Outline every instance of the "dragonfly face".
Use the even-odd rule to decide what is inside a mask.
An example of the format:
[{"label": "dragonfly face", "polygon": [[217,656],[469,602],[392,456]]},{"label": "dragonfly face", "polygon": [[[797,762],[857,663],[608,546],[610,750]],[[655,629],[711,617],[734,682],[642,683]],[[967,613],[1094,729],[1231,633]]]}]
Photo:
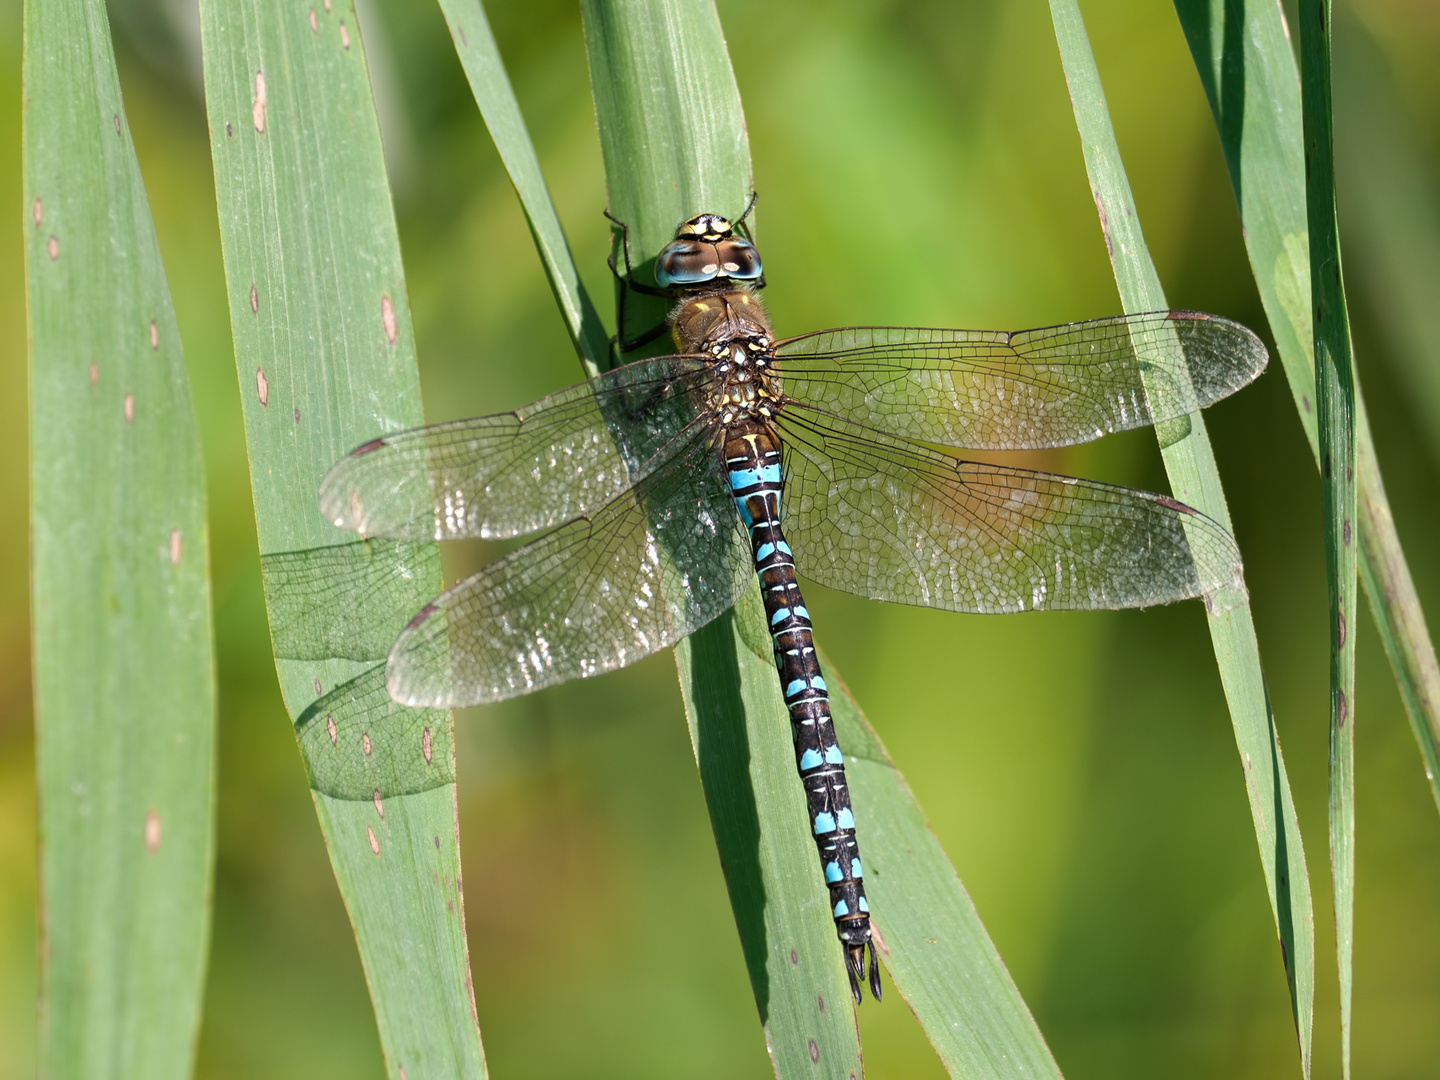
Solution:
[{"label": "dragonfly face", "polygon": [[1075,444],[1112,432],[1183,418],[1255,379],[1269,359],[1257,338],[1238,323],[1193,312],[1153,312],[1016,332],[850,326],[777,340],[755,291],[763,281],[758,251],[727,219],[707,212],[683,222],[655,264],[663,294],[679,299],[670,319],[677,353],[637,361],[511,412],[382,436],[356,449],[323,482],[319,500],[326,520],[366,535],[406,540],[510,537],[550,530],[436,598],[419,613],[390,649],[386,683],[390,696],[406,705],[479,705],[613,670],[673,644],[725,612],[759,579],[812,831],[857,1001],[864,981],[880,993],[854,816],[797,571],[829,587],[876,599],[976,613],[1144,607],[1198,596],[1220,606],[1244,591],[1239,551],[1222,526],[1171,498],[1122,487],[962,459],[959,450],[1033,450]]},{"label": "dragonfly face", "polygon": [[718,215],[705,213],[683,222],[677,229],[675,239],[663,249],[657,258],[655,272],[657,283],[664,289],[682,289],[725,279],[738,282],[757,282],[763,275],[761,260],[752,242],[736,235],[730,221]]}]

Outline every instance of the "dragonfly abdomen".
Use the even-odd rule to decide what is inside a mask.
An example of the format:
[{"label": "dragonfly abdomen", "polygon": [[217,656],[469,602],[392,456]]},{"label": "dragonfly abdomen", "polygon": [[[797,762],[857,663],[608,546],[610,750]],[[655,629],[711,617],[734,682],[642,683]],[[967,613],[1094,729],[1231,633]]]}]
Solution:
[{"label": "dragonfly abdomen", "polygon": [[870,986],[877,1000],[880,996],[879,973],[875,961],[868,907],[855,831],[855,822],[840,748],[834,730],[827,688],[814,646],[812,625],[797,581],[793,555],[782,531],[780,508],[783,486],[779,441],[771,430],[759,422],[747,422],[728,429],[724,451],[729,484],[750,537],[783,694],[791,721],[797,765],[806,794],[808,816],[819,853],[839,939],[845,947],[852,991],[859,1003],[861,982],[866,978],[865,949],[870,948]]}]

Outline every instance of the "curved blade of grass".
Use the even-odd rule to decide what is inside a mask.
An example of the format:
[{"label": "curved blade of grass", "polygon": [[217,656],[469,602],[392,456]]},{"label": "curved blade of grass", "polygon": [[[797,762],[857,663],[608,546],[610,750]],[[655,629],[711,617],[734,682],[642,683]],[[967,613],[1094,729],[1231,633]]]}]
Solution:
[{"label": "curved blade of grass", "polygon": [[[1319,450],[1310,305],[1309,252],[1299,78],[1282,11],[1268,0],[1177,0],[1176,8],[1216,121],[1241,216],[1250,263],[1300,418],[1318,464]],[[1390,511],[1361,393],[1357,385],[1355,414],[1360,556],[1359,573],[1421,752],[1432,795],[1440,809],[1440,667]]]},{"label": "curved blade of grass", "polygon": [[321,477],[347,450],[379,433],[421,423],[422,409],[402,266],[370,87],[353,7],[345,2],[298,7],[269,0],[206,0],[201,7],[206,89],[225,266],[268,610],[281,688],[310,774],[317,813],[359,946],[390,1077],[483,1077],[485,1068],[472,999],[460,883],[451,713],[394,707],[383,687],[384,652],[417,606],[440,590],[437,547],[359,542],[320,519],[315,500]]},{"label": "curved blade of grass", "polygon": [[[832,707],[837,735],[846,752],[846,768],[857,812],[865,821],[867,888],[873,908],[886,916],[879,948],[889,974],[920,1021],[948,1072],[957,1077],[1029,1078],[1061,1076],[1057,1066],[959,878],[908,787],[846,685],[832,673]],[[828,673],[835,670],[821,651],[822,663]]]},{"label": "curved blade of grass", "polygon": [[579,276],[492,33],[480,0],[440,0],[457,52],[488,129],[517,192],[541,260],[587,376],[592,377],[609,367],[609,340],[600,317]]},{"label": "curved blade of grass", "polygon": [[[683,643],[676,652],[687,716],[743,949],[777,1076],[845,1075],[858,1070],[858,1050],[843,966],[794,768],[789,721],[774,673],[772,650],[757,589],[753,589],[732,613]],[[828,661],[834,714],[861,828],[881,952],[890,975],[952,1074],[979,1077],[1059,1076],[1054,1061],[960,883],[909,791]],[[707,208],[737,216],[750,197],[750,167],[743,115],[718,20],[710,4],[585,4],[586,33],[612,212],[628,224],[632,257],[642,280],[679,220]],[[627,305],[631,335],[665,317],[666,304],[632,296]]]},{"label": "curved blade of grass", "polygon": [[1329,831],[1340,999],[1342,1076],[1350,1076],[1354,894],[1354,695],[1356,572],[1352,527],[1356,515],[1354,406],[1355,395],[1348,313],[1344,294],[1335,189],[1330,52],[1331,4],[1325,0],[1301,5],[1302,113],[1305,142],[1313,334],[1330,621]]},{"label": "curved blade of grass", "polygon": [[[1207,602],[1207,619],[1240,753],[1255,831],[1280,940],[1305,1075],[1310,1066],[1314,972],[1314,936],[1312,903],[1298,823],[1263,676],[1251,611],[1241,596],[1229,608]],[[1075,0],[1051,0],[1052,16],[1091,185],[1122,302],[1127,313],[1168,307],[1143,237],[1086,32]],[[1158,426],[1163,459],[1175,495],[1230,528],[1229,514],[1202,415],[1195,413],[1187,419]]]},{"label": "curved blade of grass", "polygon": [[1440,294],[1440,202],[1433,193],[1440,190],[1440,178],[1433,155],[1426,154],[1426,139],[1409,116],[1384,54],[1363,22],[1343,8],[1336,13],[1334,64],[1337,187],[1348,194],[1343,204],[1350,223],[1345,232],[1352,267],[1362,268],[1356,284],[1381,316],[1377,326],[1386,336],[1390,355],[1436,459],[1440,463],[1440,336],[1434,332],[1434,298]]},{"label": "curved blade of grass", "polygon": [[145,193],[121,100],[105,7],[100,0],[33,0],[25,5],[24,185],[30,352],[32,599],[42,913],[39,1073],[59,1078],[184,1078],[193,1070],[208,929],[213,840],[213,738],[215,700],[203,476],[179,335]]}]

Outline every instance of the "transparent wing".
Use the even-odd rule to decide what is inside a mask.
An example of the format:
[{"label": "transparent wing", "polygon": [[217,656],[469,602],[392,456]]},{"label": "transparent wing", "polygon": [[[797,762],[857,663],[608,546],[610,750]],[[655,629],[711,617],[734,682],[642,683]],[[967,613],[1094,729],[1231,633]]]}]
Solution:
[{"label": "transparent wing", "polygon": [[1217,522],[1172,499],[1138,490],[1026,470],[962,461],[925,447],[890,438],[792,405],[781,415],[786,481],[783,518],[799,572],[829,587],[877,599],[964,612],[993,613],[1032,610],[1108,609],[1150,606],[1203,595],[1221,606],[1233,606],[1244,589],[1239,553],[1232,538]]},{"label": "transparent wing", "polygon": [[863,327],[829,330],[787,340],[776,347],[776,363],[787,397],[895,436],[960,448],[1009,450],[1054,447],[1090,441],[1102,435],[1179,417],[1215,402],[1255,379],[1269,359],[1262,343],[1247,328],[1221,317],[1179,311],[1139,314],[1015,332]]},{"label": "transparent wing", "polygon": [[698,425],[678,454],[635,487],[624,491],[589,517],[571,522],[511,553],[445,593],[419,613],[391,648],[386,682],[395,700],[414,705],[474,705],[505,699],[572,679],[614,670],[677,642],[733,606],[754,573],[749,541],[740,523],[709,431]]},{"label": "transparent wing", "polygon": [[500,538],[521,535],[590,513],[645,475],[648,462],[695,418],[712,374],[701,359],[669,355],[630,364],[507,413],[450,422],[386,435],[356,448],[329,471],[320,488],[320,510],[326,519],[363,535],[407,539]]}]

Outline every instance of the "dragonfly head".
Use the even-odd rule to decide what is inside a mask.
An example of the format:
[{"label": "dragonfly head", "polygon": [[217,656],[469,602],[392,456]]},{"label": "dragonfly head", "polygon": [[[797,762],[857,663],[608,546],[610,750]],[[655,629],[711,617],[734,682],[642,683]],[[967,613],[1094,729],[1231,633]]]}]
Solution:
[{"label": "dragonfly head", "polygon": [[704,213],[682,222],[676,230],[675,239],[662,250],[656,260],[655,273],[657,283],[663,288],[686,288],[724,279],[746,282],[759,281],[764,273],[757,249],[749,240],[736,236],[731,221],[716,214]]}]

